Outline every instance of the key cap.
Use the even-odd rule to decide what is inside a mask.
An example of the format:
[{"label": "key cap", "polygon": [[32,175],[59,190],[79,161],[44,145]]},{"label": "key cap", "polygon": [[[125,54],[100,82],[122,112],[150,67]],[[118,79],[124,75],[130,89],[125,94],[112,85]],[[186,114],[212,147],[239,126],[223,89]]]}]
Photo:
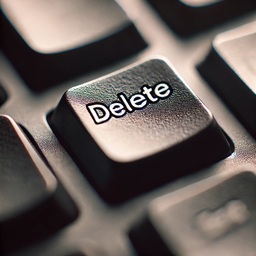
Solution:
[{"label": "key cap", "polygon": [[2,15],[1,16],[1,47],[5,53],[13,63],[27,84],[34,90],[40,90],[57,84],[96,68],[131,55],[144,48],[146,44],[131,21],[117,3],[112,0],[78,0],[74,1],[70,0],[26,0],[22,1],[8,0],[1,0]]},{"label": "key cap", "polygon": [[242,122],[255,139],[256,137],[256,21],[247,25],[219,35],[214,39],[211,50],[205,60],[199,64],[198,69],[200,73],[204,78],[216,91],[234,112]]},{"label": "key cap", "polygon": [[171,193],[157,199],[151,203],[146,214],[143,219],[133,226],[129,235],[139,255],[158,255],[201,256],[230,255],[234,256],[249,255],[254,255],[256,250],[255,240],[256,236],[256,206],[255,202],[256,194],[256,179],[254,174],[250,172],[243,172],[215,185],[210,183],[205,185],[203,191],[195,186],[187,189],[184,193],[178,192]]},{"label": "key cap", "polygon": [[230,19],[231,19],[250,11],[255,10],[256,6],[256,2],[253,0],[198,0],[148,0],[149,2],[165,21],[175,32],[181,36],[191,36],[197,33],[210,28]]},{"label": "key cap", "polygon": [[78,213],[76,207],[71,199],[50,171],[48,166],[42,160],[15,122],[8,116],[0,115],[0,199],[1,203],[0,216],[0,252],[4,251],[13,250],[29,244],[52,234],[68,224],[76,218]]},{"label": "key cap", "polygon": [[203,166],[208,165],[228,156],[232,150],[231,146],[213,117],[200,101],[183,83],[172,69],[163,60],[152,60],[134,67],[130,67],[118,73],[70,89],[66,92],[49,120],[52,127],[56,134],[76,161],[81,169],[104,198],[111,203],[120,202],[133,196],[172,179],[196,170]]}]

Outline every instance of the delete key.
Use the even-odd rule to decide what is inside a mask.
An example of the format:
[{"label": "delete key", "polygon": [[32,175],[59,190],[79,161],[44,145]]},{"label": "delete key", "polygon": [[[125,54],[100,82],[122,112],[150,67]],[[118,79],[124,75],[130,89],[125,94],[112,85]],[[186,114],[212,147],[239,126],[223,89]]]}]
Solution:
[{"label": "delete key", "polygon": [[223,132],[210,112],[205,106],[171,68],[167,63],[159,59],[154,59],[135,66],[129,67],[104,77],[72,88],[65,92],[50,119],[50,124],[57,136],[79,167],[81,171],[89,180],[102,197],[109,202],[118,203],[123,201],[175,179],[199,170],[229,156],[232,152],[233,148],[229,140]]}]

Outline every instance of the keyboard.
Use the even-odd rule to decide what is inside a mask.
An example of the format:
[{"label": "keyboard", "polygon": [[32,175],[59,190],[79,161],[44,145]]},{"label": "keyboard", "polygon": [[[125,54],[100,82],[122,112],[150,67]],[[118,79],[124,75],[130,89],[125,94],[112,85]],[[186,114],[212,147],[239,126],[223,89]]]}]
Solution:
[{"label": "keyboard", "polygon": [[25,0],[21,1],[1,0],[0,23],[0,255],[7,256],[139,256],[143,255],[198,256],[224,255],[229,256],[256,256],[256,87],[256,0],[96,0]]}]

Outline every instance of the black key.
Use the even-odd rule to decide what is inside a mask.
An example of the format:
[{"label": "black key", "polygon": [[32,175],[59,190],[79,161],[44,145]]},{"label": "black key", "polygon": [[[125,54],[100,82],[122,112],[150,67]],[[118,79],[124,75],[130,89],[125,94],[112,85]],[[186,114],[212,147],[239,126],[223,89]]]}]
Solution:
[{"label": "black key", "polygon": [[190,36],[194,34],[202,31],[206,29],[210,28],[223,22],[255,9],[256,8],[256,4],[255,0],[199,0],[148,0],[149,2],[172,29],[178,34],[182,36]]},{"label": "black key", "polygon": [[225,33],[221,34],[214,39],[211,51],[203,62],[199,65],[198,69],[201,74],[206,80],[219,94],[223,99],[231,108],[250,132],[255,139],[256,137],[256,21],[247,25]]},{"label": "black key", "polygon": [[50,122],[57,135],[63,142],[81,169],[89,178],[104,198],[112,202],[118,202],[170,180],[178,176],[183,175],[215,162],[229,155],[232,150],[222,131],[210,113],[200,101],[183,83],[172,69],[163,60],[152,60],[103,78],[72,88],[65,93],[53,114]]},{"label": "black key", "polygon": [[145,43],[132,23],[117,3],[112,0],[79,0],[75,1],[69,0],[28,0],[24,1],[6,0],[1,0],[2,15],[1,16],[1,46],[3,50],[13,63],[28,85],[35,90],[39,90],[62,82],[75,76],[81,75],[90,70],[128,56],[140,50],[145,47]]},{"label": "black key", "polygon": [[204,256],[227,255],[237,256],[246,255],[255,255],[256,249],[255,238],[256,240],[256,178],[254,174],[249,172],[245,172],[214,185],[207,181],[204,187],[199,189],[197,186],[185,189],[184,193],[176,192],[166,195],[153,201],[148,210],[145,218],[134,226],[129,234],[132,242],[136,249],[139,255],[155,255]]},{"label": "black key", "polygon": [[4,251],[13,250],[43,238],[55,232],[71,222],[77,217],[77,209],[73,202],[61,186],[24,135],[22,131],[9,116],[0,115],[0,199],[1,203],[0,218],[0,252]]}]

